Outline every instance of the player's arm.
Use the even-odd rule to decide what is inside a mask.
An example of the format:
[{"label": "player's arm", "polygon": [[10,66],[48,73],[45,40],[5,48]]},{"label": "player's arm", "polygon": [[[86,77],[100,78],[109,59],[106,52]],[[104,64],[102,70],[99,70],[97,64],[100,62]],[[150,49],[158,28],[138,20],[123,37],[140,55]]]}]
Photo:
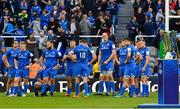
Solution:
[{"label": "player's arm", "polygon": [[125,62],[128,63],[130,59],[131,55],[131,48],[127,48],[128,54],[127,52],[127,56]]},{"label": "player's arm", "polygon": [[62,52],[57,52],[57,59],[58,63],[57,64],[53,69],[55,70],[59,69],[59,68],[62,63],[63,57],[61,53]]},{"label": "player's arm", "polygon": [[93,58],[92,59],[90,63],[89,61],[89,64],[93,64],[97,59],[97,57],[93,50],[89,51],[91,52]]},{"label": "player's arm", "polygon": [[136,62],[137,65],[143,58],[142,55],[138,52],[137,53],[134,58],[134,59]]},{"label": "player's arm", "polygon": [[118,55],[118,51],[117,51],[114,58],[116,63],[119,64],[120,64],[120,61]]},{"label": "player's arm", "polygon": [[31,61],[28,66],[25,66],[26,70],[27,69],[32,66],[35,62],[35,58],[33,54],[31,52],[30,54],[30,59]]},{"label": "player's arm", "polygon": [[16,56],[14,60],[15,69],[18,69],[18,56]]},{"label": "player's arm", "polygon": [[8,61],[6,54],[4,54],[2,58],[3,62],[6,67],[6,68],[10,68],[11,66]]},{"label": "player's arm", "polygon": [[75,51],[73,50],[74,51],[70,51],[68,55],[70,59],[74,61],[77,60],[77,56],[75,55]]},{"label": "player's arm", "polygon": [[112,48],[112,52],[110,56],[104,63],[105,64],[106,64],[113,59],[116,53],[115,49],[115,45],[113,43]]},{"label": "player's arm", "polygon": [[146,59],[143,69],[145,69],[149,63],[150,61],[150,52],[148,51],[146,51]]}]

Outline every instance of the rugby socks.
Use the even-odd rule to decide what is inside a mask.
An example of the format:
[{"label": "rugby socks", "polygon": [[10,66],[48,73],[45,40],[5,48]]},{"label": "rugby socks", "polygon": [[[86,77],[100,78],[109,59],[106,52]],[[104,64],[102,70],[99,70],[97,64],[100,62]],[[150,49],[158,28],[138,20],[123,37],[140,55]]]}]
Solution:
[{"label": "rugby socks", "polygon": [[72,94],[70,93],[72,92],[70,88],[68,88],[67,91],[68,94]]},{"label": "rugby socks", "polygon": [[11,89],[11,94],[13,94],[14,87],[11,87],[10,91]]},{"label": "rugby socks", "polygon": [[143,97],[146,91],[146,85],[144,83],[142,86],[142,94],[141,94]]},{"label": "rugby socks", "polygon": [[41,92],[43,93],[47,92],[46,91],[47,84],[43,84],[42,87],[42,88]]},{"label": "rugby socks", "polygon": [[131,85],[130,89],[131,91],[130,92],[130,96],[133,96],[135,91],[135,85]]},{"label": "rugby socks", "polygon": [[76,96],[80,95],[79,94],[79,83],[75,83],[75,86]]},{"label": "rugby socks", "polygon": [[112,93],[115,93],[115,85],[114,81],[112,82],[110,82],[110,91],[112,88]]},{"label": "rugby socks", "polygon": [[123,85],[123,82],[120,82],[119,85],[119,94]]},{"label": "rugby socks", "polygon": [[99,86],[98,93],[102,93],[103,91],[103,85],[104,81],[100,81],[99,84]]},{"label": "rugby socks", "polygon": [[124,93],[126,88],[124,87],[122,87],[119,94],[121,96],[123,96]]},{"label": "rugby socks", "polygon": [[84,95],[87,96],[88,94],[88,83],[86,82],[84,82],[84,88],[85,92]]},{"label": "rugby socks", "polygon": [[109,83],[111,83],[109,81],[105,81],[106,91],[108,94],[110,91]]},{"label": "rugby socks", "polygon": [[14,92],[13,90],[14,95],[17,95],[18,91],[18,86],[14,86]]},{"label": "rugby socks", "polygon": [[27,94],[28,86],[28,84],[25,84],[24,87],[24,94]]},{"label": "rugby socks", "polygon": [[51,84],[50,87],[50,93],[53,93],[55,89],[55,84]]},{"label": "rugby socks", "polygon": [[148,96],[149,96],[149,87],[146,83],[145,88],[146,86],[145,91],[145,95]]},{"label": "rugby socks", "polygon": [[22,85],[20,85],[19,88],[18,95],[21,96],[22,94]]},{"label": "rugby socks", "polygon": [[135,94],[138,95],[139,93],[139,88],[135,88]]}]

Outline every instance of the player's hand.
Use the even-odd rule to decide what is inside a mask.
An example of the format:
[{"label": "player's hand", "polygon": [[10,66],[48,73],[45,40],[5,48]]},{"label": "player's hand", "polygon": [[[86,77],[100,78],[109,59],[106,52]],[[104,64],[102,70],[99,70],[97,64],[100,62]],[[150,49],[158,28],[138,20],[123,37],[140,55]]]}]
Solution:
[{"label": "player's hand", "polygon": [[121,62],[117,61],[117,64],[120,65],[120,63]]},{"label": "player's hand", "polygon": [[143,66],[142,71],[143,72],[145,72],[145,68]]},{"label": "player's hand", "polygon": [[42,66],[42,70],[45,70],[47,68],[44,66]]},{"label": "player's hand", "polygon": [[107,59],[103,64],[107,64],[108,63]]},{"label": "player's hand", "polygon": [[91,65],[90,61],[89,63],[88,61],[88,65]]},{"label": "player's hand", "polygon": [[8,74],[6,71],[4,75],[5,76],[6,76],[7,78]]},{"label": "player's hand", "polygon": [[28,65],[29,66],[25,66],[25,69],[29,69],[30,66]]},{"label": "player's hand", "polygon": [[52,69],[55,70],[56,70],[60,68],[60,64],[58,64]]},{"label": "player's hand", "polygon": [[11,65],[7,65],[6,68],[11,68],[12,66]]}]

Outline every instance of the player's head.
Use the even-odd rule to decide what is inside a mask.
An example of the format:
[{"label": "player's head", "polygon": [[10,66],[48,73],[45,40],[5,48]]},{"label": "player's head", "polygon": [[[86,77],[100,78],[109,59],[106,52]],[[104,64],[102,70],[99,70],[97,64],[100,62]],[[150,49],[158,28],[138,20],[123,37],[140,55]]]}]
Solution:
[{"label": "player's head", "polygon": [[129,38],[124,38],[124,42],[125,46],[130,45],[131,45],[131,42]]},{"label": "player's head", "polygon": [[0,47],[0,51],[1,53],[5,53],[6,49],[7,48],[3,45],[1,46]]},{"label": "player's head", "polygon": [[20,48],[21,50],[25,50],[26,48],[26,42],[25,41],[21,41],[20,44]]},{"label": "player's head", "polygon": [[17,40],[13,40],[12,43],[12,47],[16,49],[17,47],[18,49],[19,44]]},{"label": "player's head", "polygon": [[123,39],[121,39],[118,44],[120,48],[125,46],[124,45]]},{"label": "player's head", "polygon": [[75,40],[71,40],[70,43],[70,48],[74,48],[76,45],[76,41]]},{"label": "player's head", "polygon": [[145,42],[142,38],[141,40],[139,40],[135,43],[137,43],[137,47],[139,48],[143,48],[145,46]]},{"label": "player's head", "polygon": [[107,33],[103,33],[102,36],[102,38],[104,41],[108,41],[108,37]]},{"label": "player's head", "polygon": [[78,42],[81,44],[85,45],[89,42],[84,39],[82,39]]},{"label": "player's head", "polygon": [[49,39],[46,43],[47,50],[48,48],[49,50],[53,48],[53,44],[54,42],[50,40]]}]

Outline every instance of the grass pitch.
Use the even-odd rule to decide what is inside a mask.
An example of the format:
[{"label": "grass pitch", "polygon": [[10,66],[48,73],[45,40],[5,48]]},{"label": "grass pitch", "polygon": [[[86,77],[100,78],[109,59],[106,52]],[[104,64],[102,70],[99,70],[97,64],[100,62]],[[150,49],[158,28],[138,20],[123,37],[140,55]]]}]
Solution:
[{"label": "grass pitch", "polygon": [[[73,98],[73,93],[71,97],[67,97],[66,98],[65,93],[57,93],[57,91],[54,95],[54,97],[46,96],[48,97],[34,97],[33,93],[28,94],[27,97],[6,97],[4,93],[0,93],[0,108],[136,108],[138,104],[149,103],[157,103],[157,93],[152,93],[151,92],[150,97],[141,98],[143,97],[131,98],[126,98],[128,97],[120,98],[116,98],[112,96],[102,96],[92,95],[86,98],[83,97],[83,94],[81,94],[80,98]],[[127,96],[127,93],[126,94]]]}]

